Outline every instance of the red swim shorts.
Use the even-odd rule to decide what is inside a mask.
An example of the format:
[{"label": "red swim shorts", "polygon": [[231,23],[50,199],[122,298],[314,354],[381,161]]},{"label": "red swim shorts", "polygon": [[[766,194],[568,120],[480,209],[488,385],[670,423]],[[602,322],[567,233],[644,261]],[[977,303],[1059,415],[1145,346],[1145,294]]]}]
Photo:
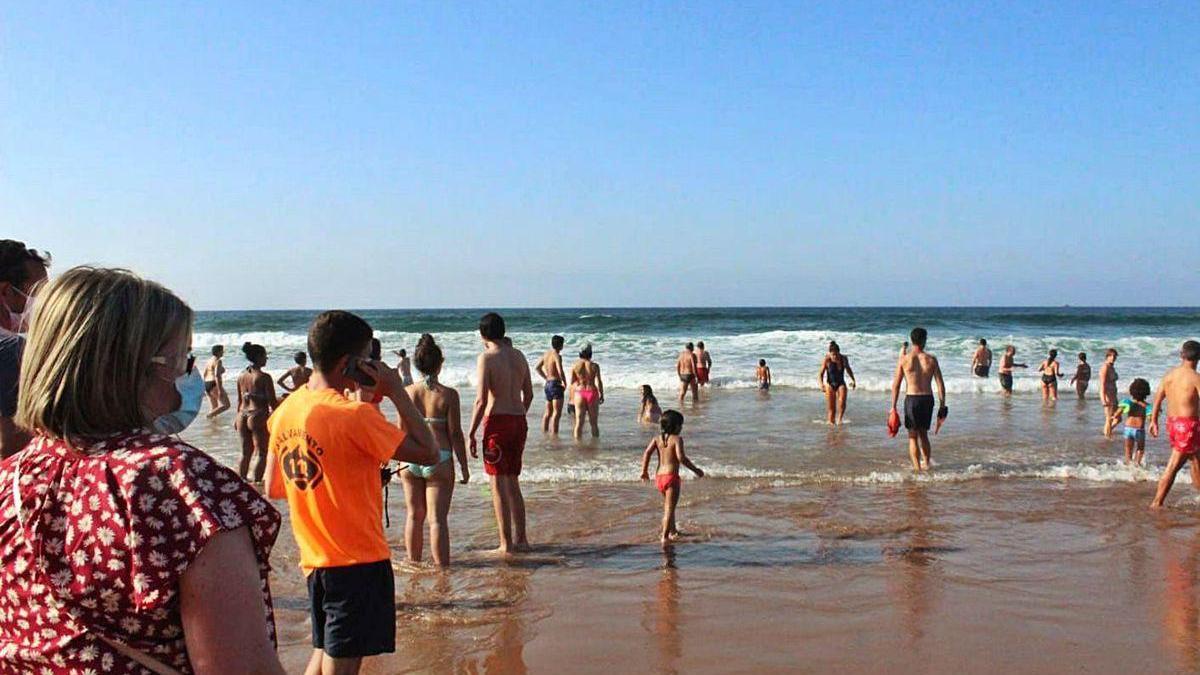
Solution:
[{"label": "red swim shorts", "polygon": [[483,423],[483,455],[485,472],[489,475],[506,475],[519,476],[522,469],[522,459],[527,433],[527,423],[524,415],[509,415],[501,414],[488,416]]},{"label": "red swim shorts", "polygon": [[696,367],[697,384],[705,384],[709,382],[709,369],[702,367]]},{"label": "red swim shorts", "polygon": [[1200,451],[1200,418],[1192,417],[1168,417],[1168,434],[1173,451],[1186,455],[1192,455]]},{"label": "red swim shorts", "polygon": [[674,486],[677,492],[681,490],[681,480],[678,474],[658,474],[655,478],[657,488],[661,493],[665,494],[668,488]]}]

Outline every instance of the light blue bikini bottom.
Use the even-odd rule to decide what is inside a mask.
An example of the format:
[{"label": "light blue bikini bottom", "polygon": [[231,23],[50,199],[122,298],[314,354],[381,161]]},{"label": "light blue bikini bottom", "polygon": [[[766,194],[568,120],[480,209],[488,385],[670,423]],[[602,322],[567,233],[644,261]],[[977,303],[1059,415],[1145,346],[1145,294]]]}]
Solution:
[{"label": "light blue bikini bottom", "polygon": [[405,467],[416,477],[424,479],[429,479],[438,467],[447,462],[451,461],[452,453],[449,449],[441,449],[439,463],[434,465],[407,464]]}]

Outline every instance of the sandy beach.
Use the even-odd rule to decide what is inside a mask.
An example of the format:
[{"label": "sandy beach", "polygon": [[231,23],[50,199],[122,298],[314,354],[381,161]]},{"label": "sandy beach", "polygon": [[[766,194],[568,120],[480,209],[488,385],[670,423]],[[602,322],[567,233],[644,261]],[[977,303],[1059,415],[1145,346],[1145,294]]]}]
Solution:
[{"label": "sandy beach", "polygon": [[[1197,567],[1200,557],[1200,501],[1184,475],[1165,513],[1146,509],[1167,450],[1165,439],[1148,443],[1149,470],[1120,466],[1120,442],[1102,438],[1099,401],[1062,400],[1048,407],[1032,396],[969,395],[952,399],[952,420],[934,440],[934,472],[913,480],[901,440],[888,439],[883,429],[884,396],[852,393],[849,425],[836,430],[817,423],[824,405],[818,393],[783,389],[769,393],[718,389],[684,408],[690,455],[711,477],[685,480],[680,509],[684,541],[664,551],[655,539],[662,501],[652,486],[637,480],[637,461],[652,429],[632,423],[637,400],[626,390],[609,395],[599,441],[530,437],[524,480],[535,553],[505,562],[488,557],[496,539],[488,494],[476,465],[470,485],[458,486],[451,514],[453,567],[446,573],[402,563],[403,496],[398,484],[391,487],[389,536],[397,569],[398,641],[395,655],[370,661],[368,672],[774,672],[796,671],[1041,672],[1192,672],[1200,666]],[[290,672],[300,672],[310,650],[305,592],[290,531],[283,532],[275,554],[273,583],[283,658]],[[186,437],[229,463],[234,457],[232,432],[224,420],[198,423]]]}]

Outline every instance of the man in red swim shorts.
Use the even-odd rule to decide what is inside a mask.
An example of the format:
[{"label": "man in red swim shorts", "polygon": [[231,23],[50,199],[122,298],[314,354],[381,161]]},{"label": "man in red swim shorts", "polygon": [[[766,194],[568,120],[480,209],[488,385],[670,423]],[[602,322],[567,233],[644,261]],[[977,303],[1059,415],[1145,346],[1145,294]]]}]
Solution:
[{"label": "man in red swim shorts", "polygon": [[524,502],[519,483],[527,431],[526,414],[534,400],[529,365],[523,353],[515,349],[505,337],[506,328],[503,317],[491,311],[480,319],[479,330],[485,346],[477,361],[477,394],[470,421],[469,444],[472,457],[478,457],[477,432],[482,423],[484,468],[491,481],[493,505],[499,532],[499,552],[503,554],[529,550]]},{"label": "man in red swim shorts", "polygon": [[1172,449],[1172,454],[1159,482],[1155,498],[1151,504],[1152,509],[1162,507],[1178,473],[1190,459],[1193,485],[1200,489],[1200,424],[1200,376],[1197,372],[1197,364],[1200,359],[1200,342],[1189,340],[1182,345],[1180,352],[1181,363],[1165,375],[1155,395],[1149,429],[1151,436],[1157,438],[1159,434],[1159,420],[1163,399],[1167,400],[1168,434]]}]

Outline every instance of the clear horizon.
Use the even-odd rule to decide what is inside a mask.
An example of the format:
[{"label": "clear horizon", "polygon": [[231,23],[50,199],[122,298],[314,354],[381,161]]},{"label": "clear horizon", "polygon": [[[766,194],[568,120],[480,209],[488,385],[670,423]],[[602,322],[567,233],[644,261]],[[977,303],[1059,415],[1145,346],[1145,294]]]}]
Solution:
[{"label": "clear horizon", "polygon": [[542,2],[503,7],[431,4],[373,7],[216,3],[200,5],[79,5],[51,2],[0,7],[5,53],[0,65],[1,234],[55,254],[54,272],[82,263],[129,267],[172,288],[199,310],[325,307],[602,307],[1195,306],[1200,223],[1200,7],[1197,3],[964,6],[918,2],[892,9],[866,3],[802,6],[791,3],[577,6]]}]

